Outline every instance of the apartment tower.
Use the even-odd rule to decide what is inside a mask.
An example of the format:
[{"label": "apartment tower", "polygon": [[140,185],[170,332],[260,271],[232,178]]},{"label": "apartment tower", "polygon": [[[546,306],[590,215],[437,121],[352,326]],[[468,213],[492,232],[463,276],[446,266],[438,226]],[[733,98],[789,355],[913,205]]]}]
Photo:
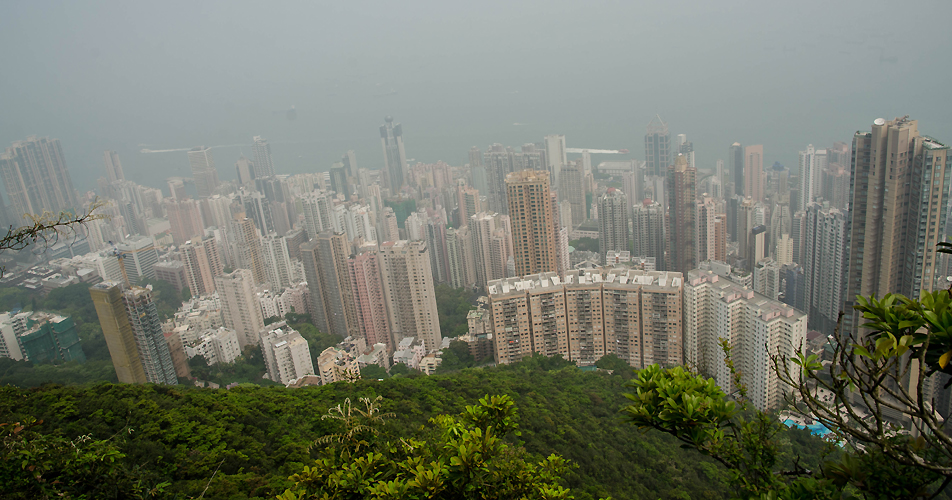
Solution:
[{"label": "apartment tower", "polygon": [[0,172],[13,213],[17,226],[28,222],[25,214],[40,215],[46,210],[57,214],[65,210],[79,209],[80,205],[66,165],[60,141],[46,137],[40,138],[33,136],[25,140],[14,142],[0,157]]},{"label": "apartment tower", "polygon": [[506,179],[516,275],[522,276],[544,272],[555,272],[558,266],[556,240],[553,209],[550,197],[549,176],[548,172],[535,170],[524,170],[507,175]]},{"label": "apartment tower", "polygon": [[385,160],[384,175],[386,184],[390,189],[392,195],[397,195],[407,181],[408,169],[402,134],[402,125],[394,122],[392,116],[386,116],[385,124],[380,127],[381,142]]},{"label": "apartment tower", "polygon": [[680,153],[675,160],[675,164],[668,168],[667,186],[669,191],[668,198],[669,206],[668,211],[669,233],[670,240],[668,269],[685,274],[689,271],[697,267],[697,253],[698,237],[697,233],[696,170],[690,167],[685,156]]},{"label": "apartment tower", "polygon": [[439,348],[442,341],[439,319],[436,305],[435,290],[426,242],[400,240],[382,243],[379,251],[384,297],[387,307],[394,346],[407,337],[422,339],[428,352]]}]

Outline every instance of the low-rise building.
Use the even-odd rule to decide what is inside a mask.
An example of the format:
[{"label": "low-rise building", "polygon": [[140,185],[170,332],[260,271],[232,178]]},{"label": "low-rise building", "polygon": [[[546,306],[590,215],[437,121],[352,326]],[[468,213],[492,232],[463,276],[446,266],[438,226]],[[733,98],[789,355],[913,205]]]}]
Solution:
[{"label": "low-rise building", "polygon": [[393,355],[393,364],[402,363],[412,369],[419,369],[420,362],[426,354],[426,349],[422,341],[412,337],[406,337],[400,341],[397,349]]},{"label": "low-rise building", "polygon": [[315,372],[307,341],[296,331],[287,326],[284,321],[271,325],[261,332],[260,339],[263,354],[269,377],[271,380],[285,385],[306,375],[314,375]]},{"label": "low-rise building", "polygon": [[321,380],[323,385],[341,381],[353,381],[360,377],[360,371],[358,363],[355,357],[345,350],[337,346],[333,346],[325,349],[318,358],[318,363]]}]

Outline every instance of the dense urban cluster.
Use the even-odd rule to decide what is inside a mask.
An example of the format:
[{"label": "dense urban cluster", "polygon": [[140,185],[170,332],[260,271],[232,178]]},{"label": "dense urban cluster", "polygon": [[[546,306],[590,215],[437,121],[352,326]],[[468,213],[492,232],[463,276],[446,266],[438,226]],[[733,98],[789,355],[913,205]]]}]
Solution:
[{"label": "dense urban cluster", "polygon": [[[517,148],[497,144],[470,150],[465,166],[408,162],[402,126],[388,116],[379,128],[384,168],[361,168],[351,150],[325,172],[285,175],[275,166],[267,139],[253,137],[250,156],[235,160],[235,181],[222,182],[210,147],[196,147],[186,153],[192,178],[170,178],[163,190],[126,180],[117,153],[104,152],[105,173],[95,193],[74,190],[59,140],[31,137],[6,148],[0,167],[9,202],[0,215],[9,226],[26,223],[23,214],[76,210],[100,197],[105,219],[90,221],[44,248],[29,248],[4,256],[4,284],[42,292],[87,282],[119,382],[174,384],[191,377],[189,360],[200,355],[207,365],[234,363],[249,347],[260,348],[269,381],[292,387],[356,379],[371,364],[385,371],[398,364],[433,374],[453,341],[464,342],[475,361],[508,365],[534,355],[557,356],[586,368],[611,354],[634,368],[686,365],[714,378],[729,393],[737,387],[730,369],[737,370],[752,402],[760,411],[780,407],[785,390],[770,366],[770,355],[812,351],[822,356],[829,336],[859,329],[850,297],[901,293],[912,297],[947,284],[950,261],[934,249],[945,238],[952,163],[947,146],[921,133],[910,118],[876,119],[869,130],[826,148],[805,147],[794,170],[778,163],[766,164],[764,145],[729,145],[726,158],[707,169],[697,167],[692,143],[682,134],[673,137],[659,116],[649,122],[644,140],[644,160],[592,161],[629,151],[568,148],[565,135],[551,135]],[[85,361],[70,319],[50,312],[13,310],[0,316],[0,356],[35,361]],[[442,329],[436,287],[443,284],[477,293],[463,336]],[[179,310],[162,318],[146,280],[162,280],[184,295]],[[306,316],[317,330],[344,340],[315,354],[288,315]],[[940,413],[952,410],[944,397]],[[723,340],[732,354],[726,361]]]}]

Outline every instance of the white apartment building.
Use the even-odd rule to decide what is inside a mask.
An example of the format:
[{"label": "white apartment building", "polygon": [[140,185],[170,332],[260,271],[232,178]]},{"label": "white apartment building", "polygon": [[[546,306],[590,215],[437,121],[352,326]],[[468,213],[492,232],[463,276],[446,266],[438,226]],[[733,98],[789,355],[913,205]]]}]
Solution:
[{"label": "white apartment building", "polygon": [[292,381],[307,375],[316,375],[307,342],[297,331],[288,327],[284,321],[269,326],[271,327],[261,333],[261,345],[269,377],[273,381],[286,385]]}]

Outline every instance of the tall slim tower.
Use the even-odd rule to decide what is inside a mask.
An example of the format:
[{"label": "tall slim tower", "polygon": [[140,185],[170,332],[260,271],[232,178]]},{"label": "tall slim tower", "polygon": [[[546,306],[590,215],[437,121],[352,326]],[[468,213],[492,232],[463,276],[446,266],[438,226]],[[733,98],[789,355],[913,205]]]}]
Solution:
[{"label": "tall slim tower", "polygon": [[169,346],[165,338],[151,289],[135,286],[123,291],[123,299],[131,327],[135,337],[139,356],[148,382],[152,383],[174,385],[178,382]]},{"label": "tall slim tower", "polygon": [[[949,154],[949,147],[919,133],[916,121],[904,117],[887,121],[881,118],[874,120],[871,132],[858,132],[854,135],[851,180],[849,275],[845,300],[851,302],[856,295],[881,297],[887,293],[901,293],[909,297],[918,297],[921,291],[935,289],[937,273],[937,255],[935,247],[940,240],[946,223],[949,179],[952,174],[952,158]],[[855,332],[861,321],[854,311],[851,328]],[[850,312],[849,304],[843,309]]]},{"label": "tall slim tower", "polygon": [[384,177],[392,195],[396,195],[407,181],[408,168],[402,135],[402,125],[398,123],[394,124],[391,116],[385,117],[385,124],[380,127],[381,140],[385,161]]},{"label": "tall slim tower", "polygon": [[765,184],[763,164],[763,145],[754,145],[745,147],[744,180],[745,184],[744,191],[744,195],[751,198],[756,202],[763,202],[764,198]]},{"label": "tall slim tower", "polygon": [[90,287],[90,294],[93,301],[118,379],[119,383],[144,383],[148,382],[138,351],[135,334],[128,317],[121,287],[118,282],[105,281]]},{"label": "tall slim tower", "polygon": [[422,339],[428,352],[439,348],[442,339],[435,297],[435,287],[432,277],[428,250],[425,242],[400,240],[383,243],[379,252],[385,299],[390,320],[394,345],[404,338],[411,337]]},{"label": "tall slim tower", "polygon": [[598,198],[599,253],[603,263],[606,251],[629,251],[629,215],[630,211],[627,197],[624,192],[615,188],[608,188],[607,192]]},{"label": "tall slim tower", "polygon": [[671,157],[671,138],[667,124],[662,121],[659,114],[649,122],[647,129],[647,133],[645,137],[646,161],[646,174],[652,176],[664,176],[669,164]]},{"label": "tall slim tower", "polygon": [[234,220],[236,253],[238,265],[251,271],[253,279],[256,284],[261,284],[267,281],[261,249],[260,235],[252,219],[246,217]]},{"label": "tall slim tower", "polygon": [[506,178],[510,218],[512,229],[515,270],[517,277],[546,271],[556,272],[558,265],[554,217],[549,192],[549,172],[533,170],[524,170],[510,174]]},{"label": "tall slim tower", "polygon": [[23,214],[33,214],[38,215],[47,210],[56,213],[66,210],[77,209],[80,205],[66,165],[61,145],[59,139],[39,138],[34,136],[22,141],[17,141],[0,156],[0,173],[9,199],[13,207],[13,217],[18,221],[17,225],[27,221]]},{"label": "tall slim tower", "polygon": [[253,136],[252,159],[254,170],[254,177],[259,178],[271,176],[275,175],[275,173],[270,146],[267,140],[259,136]]},{"label": "tall slim tower", "polygon": [[118,155],[115,151],[104,151],[104,163],[106,168],[107,178],[109,182],[112,182],[125,180],[122,166],[119,160]]},{"label": "tall slim tower", "polygon": [[847,271],[848,213],[813,202],[807,205],[804,241],[804,257],[802,261],[804,273],[804,290],[805,310],[809,315],[809,328],[817,330],[826,335],[832,335],[838,321],[839,311],[843,308]]},{"label": "tall slim tower", "polygon": [[668,270],[679,272],[685,275],[691,270],[697,268],[697,247],[698,237],[697,233],[696,176],[696,169],[691,168],[688,164],[687,158],[680,153],[675,160],[675,164],[669,167],[667,179],[669,207],[668,212],[670,246],[668,255],[670,259]]},{"label": "tall slim tower", "polygon": [[191,169],[198,194],[200,198],[211,196],[219,183],[218,175],[210,149],[204,146],[200,146],[194,148],[187,153]]},{"label": "tall slim tower", "polygon": [[657,270],[667,270],[665,255],[667,243],[666,236],[665,210],[659,203],[646,200],[633,207],[633,234],[634,252],[632,256],[642,256],[655,258]]},{"label": "tall slim tower", "polygon": [[236,171],[238,183],[240,186],[249,188],[249,189],[254,187],[255,172],[253,163],[248,158],[243,155],[242,154],[236,163]]},{"label": "tall slim tower", "polygon": [[[325,332],[344,337],[359,335],[356,312],[347,263],[350,251],[345,234],[341,232],[324,231],[306,245],[314,244],[314,249],[308,251],[316,257],[314,281],[309,275],[307,279],[313,302],[317,307],[323,307],[323,312],[328,328]],[[323,304],[316,304],[319,299]],[[305,266],[306,272],[309,266]]]},{"label": "tall slim tower", "polygon": [[562,168],[568,163],[564,135],[547,135],[544,139],[546,164],[546,168],[550,174],[550,178],[553,186],[559,186],[559,178]]},{"label": "tall slim tower", "polygon": [[395,347],[392,342],[384,298],[384,293],[380,270],[380,260],[376,250],[376,246],[372,246],[351,257],[347,261],[350,282],[353,293],[360,334],[366,341],[369,347],[377,343],[384,343],[388,348],[388,352],[392,352]]},{"label": "tall slim tower", "polygon": [[731,181],[734,185],[734,195],[745,196],[744,148],[739,142],[735,142],[730,146],[728,156],[728,166]]},{"label": "tall slim tower", "polygon": [[816,150],[810,143],[805,151],[800,151],[798,156],[799,160],[799,185],[800,197],[798,207],[801,211],[822,194],[822,188],[821,181],[822,175],[826,172],[828,164],[828,159],[827,150]]},{"label": "tall slim tower", "polygon": [[242,349],[248,345],[256,345],[259,340],[259,332],[265,327],[261,308],[256,297],[254,279],[250,270],[246,269],[238,269],[230,273],[215,277],[215,284],[221,303],[225,327],[235,330],[238,336],[239,344]]}]

